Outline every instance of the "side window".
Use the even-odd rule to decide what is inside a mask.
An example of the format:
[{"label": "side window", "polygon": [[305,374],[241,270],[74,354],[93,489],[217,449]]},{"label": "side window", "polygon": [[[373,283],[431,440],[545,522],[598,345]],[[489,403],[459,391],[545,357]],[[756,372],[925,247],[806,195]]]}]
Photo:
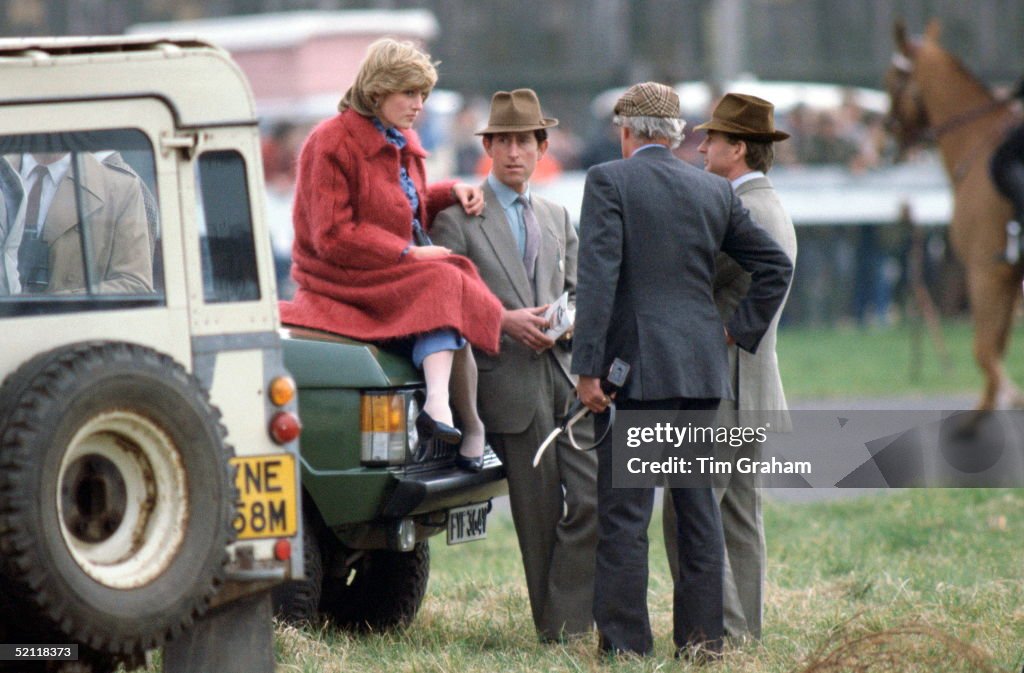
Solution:
[{"label": "side window", "polygon": [[163,282],[159,251],[160,223],[153,154],[148,138],[138,129],[0,136],[0,315],[76,311],[158,304],[163,302]]},{"label": "side window", "polygon": [[244,160],[239,153],[232,151],[211,151],[201,154],[196,169],[196,189],[198,197],[198,215],[205,301],[209,303],[252,301],[260,298],[255,247]]}]

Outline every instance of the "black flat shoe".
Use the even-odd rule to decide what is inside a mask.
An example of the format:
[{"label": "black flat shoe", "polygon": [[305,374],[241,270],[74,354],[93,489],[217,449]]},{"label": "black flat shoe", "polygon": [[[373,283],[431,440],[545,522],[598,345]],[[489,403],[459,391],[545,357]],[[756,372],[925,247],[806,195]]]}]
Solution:
[{"label": "black flat shoe", "polygon": [[484,466],[484,460],[483,456],[471,457],[467,457],[457,452],[454,463],[456,467],[472,473],[477,473],[481,472]]},{"label": "black flat shoe", "polygon": [[417,417],[415,423],[416,428],[422,441],[429,441],[432,437],[446,444],[458,444],[462,438],[462,433],[456,428],[434,419],[425,411],[421,411]]}]

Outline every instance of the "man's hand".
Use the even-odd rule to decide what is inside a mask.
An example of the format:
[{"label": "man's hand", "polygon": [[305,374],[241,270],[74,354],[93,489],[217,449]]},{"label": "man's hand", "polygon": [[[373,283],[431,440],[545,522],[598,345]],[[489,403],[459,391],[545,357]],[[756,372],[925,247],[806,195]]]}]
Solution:
[{"label": "man's hand", "polygon": [[602,413],[607,409],[611,401],[605,394],[600,385],[600,378],[580,375],[578,378],[576,389],[577,396],[583,404],[595,414]]},{"label": "man's hand", "polygon": [[481,215],[485,204],[482,187],[471,185],[464,183],[457,183],[452,189],[453,194],[462,206],[466,214],[472,216]]},{"label": "man's hand", "polygon": [[544,306],[511,310],[503,310],[501,324],[501,330],[512,338],[537,352],[541,352],[553,346],[555,341],[542,332],[549,326],[543,315],[549,306]]},{"label": "man's hand", "polygon": [[735,340],[729,332],[727,328],[724,328],[724,333],[726,344],[730,346],[736,344]]},{"label": "man's hand", "polygon": [[423,260],[434,259],[446,256],[452,254],[452,251],[447,247],[435,245],[430,245],[426,246],[414,246],[409,249],[408,255],[416,260]]}]

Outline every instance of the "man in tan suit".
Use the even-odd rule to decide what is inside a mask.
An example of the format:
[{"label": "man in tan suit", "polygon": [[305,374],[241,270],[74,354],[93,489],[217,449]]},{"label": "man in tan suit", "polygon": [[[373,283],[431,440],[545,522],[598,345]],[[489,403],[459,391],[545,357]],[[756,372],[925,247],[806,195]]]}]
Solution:
[{"label": "man in tan suit", "polygon": [[[790,137],[774,128],[772,103],[746,94],[727,94],[713,111],[712,120],[695,128],[708,131],[700,147],[707,171],[727,178],[753,220],[773,238],[793,263],[796,259],[797,244],[794,226],[766,175],[773,161],[773,143]],[[715,492],[719,500],[726,550],[723,584],[725,631],[731,637],[761,637],[765,552],[760,492],[756,474],[716,475]],[[785,302],[776,312],[756,354],[746,352],[730,345],[729,360],[735,399],[722,402],[722,409],[736,412],[732,417],[737,425],[754,427],[769,424],[772,431],[789,432],[791,425],[776,356],[777,327]],[[713,297],[724,321],[730,317],[749,288],[750,275],[726,255],[718,253]],[[717,444],[716,458],[732,462],[742,457],[760,460],[761,444],[753,443],[737,448]],[[668,493],[663,518],[666,532],[675,530],[675,516]],[[677,572],[677,555],[673,536],[666,534],[668,557],[674,576]]]},{"label": "man in tan suit", "polygon": [[[529,179],[548,146],[546,129],[557,125],[557,120],[544,118],[536,94],[527,88],[493,94],[489,124],[482,132],[484,149],[492,160],[492,170],[483,186],[486,205],[482,215],[470,218],[459,208],[450,208],[437,215],[430,233],[433,241],[473,260],[481,276],[504,306],[500,356],[476,355],[479,371],[479,409],[491,444],[506,467],[512,513],[522,555],[534,622],[542,640],[551,641],[591,632],[596,522],[596,458],[593,452],[576,451],[563,436],[534,469],[532,457],[564,410],[573,390],[568,342],[545,336],[544,308],[565,293],[575,297],[578,239],[566,210],[531,193]],[[577,424],[577,434],[593,435],[590,420]]]},{"label": "man in tan suit", "polygon": [[[89,231],[91,272],[97,294],[147,294],[153,291],[153,245],[147,219],[141,180],[132,172],[102,163],[89,152],[76,153],[27,154],[16,159],[26,194],[24,231],[18,252],[18,267],[22,293],[50,293],[81,292],[86,288],[76,189],[80,196],[82,213]],[[79,159],[80,176],[71,164],[76,155]]]}]

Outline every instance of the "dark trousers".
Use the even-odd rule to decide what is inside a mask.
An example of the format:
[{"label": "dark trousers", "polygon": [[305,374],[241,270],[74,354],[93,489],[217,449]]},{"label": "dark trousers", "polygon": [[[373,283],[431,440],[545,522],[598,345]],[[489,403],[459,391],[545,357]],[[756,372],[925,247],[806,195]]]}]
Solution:
[{"label": "dark trousers", "polygon": [[[598,543],[596,555],[594,618],[601,637],[601,648],[611,652],[652,653],[653,645],[647,602],[648,574],[648,530],[654,499],[654,488],[612,488],[612,432],[598,445]],[[673,638],[677,648],[700,644],[713,651],[721,650],[723,631],[723,572],[724,550],[719,510],[712,488],[671,488],[676,515],[680,568],[679,578],[674,585],[673,608]],[[618,410],[713,410],[719,407],[719,399],[674,398],[654,401],[623,400],[617,404]],[[605,416],[598,419],[597,435],[604,431]]]}]

